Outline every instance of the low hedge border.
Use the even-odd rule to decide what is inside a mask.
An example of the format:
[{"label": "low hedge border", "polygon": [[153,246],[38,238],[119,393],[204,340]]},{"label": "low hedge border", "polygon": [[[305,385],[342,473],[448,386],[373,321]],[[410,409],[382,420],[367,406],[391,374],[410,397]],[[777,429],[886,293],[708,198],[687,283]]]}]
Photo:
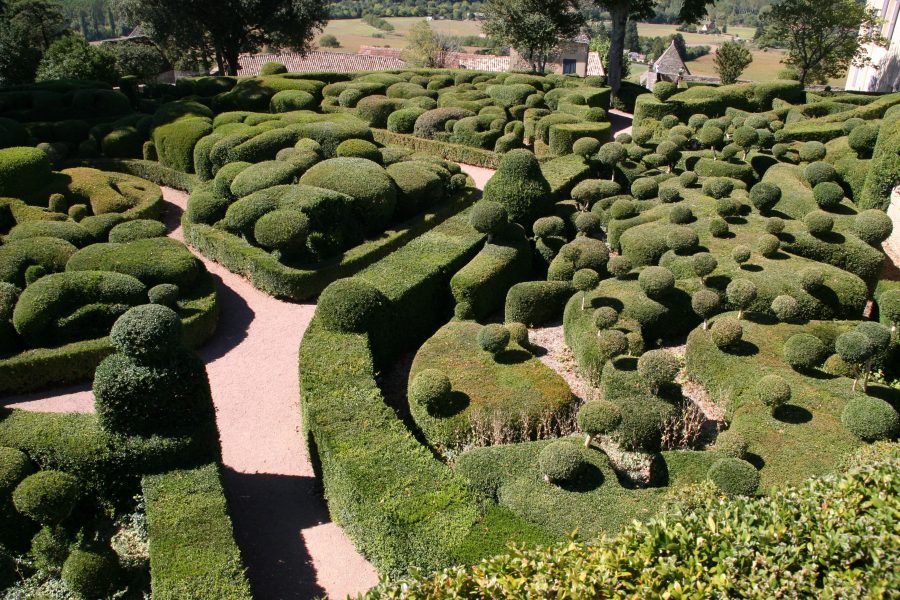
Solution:
[{"label": "low hedge border", "polygon": [[418,137],[414,135],[397,133],[382,129],[371,128],[371,131],[376,142],[386,146],[400,146],[418,152],[428,153],[452,161],[475,166],[494,169],[498,168],[501,155],[492,151],[463,145],[428,139]]},{"label": "low hedge border", "polygon": [[71,167],[81,166],[94,168],[107,171],[113,171],[125,173],[146,179],[158,185],[189,192],[200,182],[196,175],[181,172],[172,168],[166,167],[155,161],[139,159],[96,158],[67,161],[66,166]]},{"label": "low hedge border", "polygon": [[[7,394],[23,393],[50,386],[76,382],[90,379],[99,363],[114,350],[108,337],[98,339],[81,341],[53,348],[40,348],[27,350],[5,359],[0,359],[0,393]],[[205,270],[194,294],[186,303],[185,309],[190,313],[183,320],[183,333],[185,345],[197,349],[214,333],[218,320],[217,290],[214,278]]]},{"label": "low hedge border", "polygon": [[235,541],[218,465],[211,463],[197,468],[171,471],[144,477],[142,484],[149,529],[149,545],[152,595],[161,600],[180,600],[187,598],[227,600],[252,600],[252,594],[238,547]]},{"label": "low hedge border", "polygon": [[351,275],[403,246],[469,205],[475,198],[477,192],[473,188],[468,190],[430,211],[416,216],[400,224],[399,228],[387,231],[376,239],[367,241],[347,251],[341,256],[324,262],[316,269],[296,269],[285,265],[263,249],[253,246],[241,238],[208,225],[190,222],[187,210],[182,218],[185,236],[189,243],[208,258],[220,263],[233,272],[246,276],[255,287],[274,296],[296,300],[304,300],[314,297],[333,281]]}]

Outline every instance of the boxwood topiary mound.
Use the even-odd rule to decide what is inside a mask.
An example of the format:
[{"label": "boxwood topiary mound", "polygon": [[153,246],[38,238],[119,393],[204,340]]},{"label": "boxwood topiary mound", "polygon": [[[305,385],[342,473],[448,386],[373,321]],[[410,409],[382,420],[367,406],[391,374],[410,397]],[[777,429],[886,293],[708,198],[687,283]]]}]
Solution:
[{"label": "boxwood topiary mound", "polygon": [[510,221],[519,223],[529,229],[534,221],[549,211],[550,187],[542,172],[535,156],[528,150],[520,149],[509,152],[502,158],[498,169],[485,186],[483,196],[485,200],[496,201],[505,207]]},{"label": "boxwood topiary mound", "polygon": [[16,487],[12,494],[12,500],[16,510],[42,525],[57,525],[69,516],[75,506],[79,493],[78,479],[69,474],[53,470],[43,470],[28,476]]},{"label": "boxwood topiary mound", "polygon": [[584,467],[584,461],[580,451],[574,444],[564,441],[558,441],[549,444],[542,449],[538,457],[539,465],[542,474],[548,482],[560,484],[572,482]]},{"label": "boxwood topiary mound", "polygon": [[895,438],[900,430],[900,415],[896,409],[887,402],[881,399],[868,396],[859,396],[850,400],[846,405],[841,415],[841,421],[853,434],[862,440],[868,442]]},{"label": "boxwood topiary mound", "polygon": [[753,465],[746,461],[738,458],[726,457],[713,464],[709,471],[709,478],[716,486],[728,495],[742,495],[747,496],[754,495],[759,487],[760,480],[759,473]]},{"label": "boxwood topiary mound", "polygon": [[386,300],[381,292],[369,283],[356,278],[345,278],[330,284],[320,295],[317,307],[317,312],[326,328],[336,332],[345,332],[360,333],[376,331],[386,307]]}]

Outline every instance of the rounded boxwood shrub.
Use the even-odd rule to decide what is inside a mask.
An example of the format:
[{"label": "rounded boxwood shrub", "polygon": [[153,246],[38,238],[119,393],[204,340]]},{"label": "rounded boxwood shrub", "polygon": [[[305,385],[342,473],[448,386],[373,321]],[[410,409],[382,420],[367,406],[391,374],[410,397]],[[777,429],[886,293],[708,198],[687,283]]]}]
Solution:
[{"label": "rounded boxwood shrub", "polygon": [[826,360],[822,368],[823,371],[831,375],[851,378],[855,378],[855,374],[854,367],[845,361],[839,354],[835,353],[830,355]]},{"label": "rounded boxwood shrub", "polygon": [[833,217],[829,214],[820,210],[815,210],[806,214],[803,218],[803,222],[810,234],[816,236],[821,236],[827,234],[832,231],[834,223]]},{"label": "rounded boxwood shrub", "polygon": [[[537,238],[556,237],[565,235],[565,223],[561,217],[555,216],[538,218],[535,222],[532,229],[534,234]],[[506,222],[505,210],[503,210],[501,204],[493,203],[503,211],[503,223]],[[472,210],[474,212],[479,203],[476,203]],[[480,231],[480,230],[473,222],[473,227]],[[470,223],[472,218],[470,215]]]},{"label": "rounded boxwood shrub", "polygon": [[808,267],[801,270],[798,275],[801,287],[809,293],[813,293],[823,288],[825,281],[825,274],[823,270],[817,267]]},{"label": "rounded boxwood shrub", "polygon": [[780,248],[780,241],[778,237],[768,233],[760,235],[757,239],[756,244],[756,248],[760,255],[767,258],[771,258],[777,254]]},{"label": "rounded boxwood shrub", "polygon": [[795,322],[798,318],[800,314],[800,306],[796,299],[789,295],[778,295],[772,302],[771,309],[775,315],[780,321],[788,323]]},{"label": "rounded boxwood shrub", "polygon": [[510,334],[505,326],[498,324],[488,324],[481,328],[477,335],[477,341],[480,347],[485,351],[493,355],[496,355],[504,350],[508,345],[510,338]]},{"label": "rounded boxwood shrub", "polygon": [[722,238],[729,234],[729,227],[727,221],[721,217],[713,217],[709,223],[709,232],[713,237]]},{"label": "rounded boxwood shrub", "polygon": [[529,335],[527,326],[523,323],[519,322],[512,322],[504,324],[510,335],[510,341],[515,343],[521,347],[527,349],[530,347]]},{"label": "rounded boxwood shrub", "polygon": [[654,178],[645,177],[634,180],[631,185],[631,193],[634,198],[641,200],[645,200],[655,198],[660,187]]},{"label": "rounded boxwood shrub", "polygon": [[715,206],[717,214],[722,217],[736,216],[739,213],[740,204],[730,197],[724,197],[716,200]]},{"label": "rounded boxwood shrub", "polygon": [[594,325],[600,330],[607,329],[611,327],[617,323],[619,316],[618,312],[613,307],[607,306],[602,306],[595,310],[593,318]]},{"label": "rounded boxwood shrub", "polygon": [[231,182],[230,190],[232,195],[237,198],[242,198],[255,192],[279,185],[295,183],[301,169],[298,165],[285,161],[270,160],[272,161],[263,161],[249,166],[240,171]]},{"label": "rounded boxwood shrub", "polygon": [[56,525],[68,517],[75,505],[79,495],[79,481],[73,476],[56,470],[43,470],[28,476],[17,485],[12,494],[12,500],[16,510],[35,521],[43,525]]},{"label": "rounded boxwood shrub", "polygon": [[47,275],[47,269],[43,265],[35,264],[27,267],[24,275],[26,286],[30,286],[46,275]]},{"label": "rounded boxwood shrub", "polygon": [[675,278],[672,272],[668,268],[657,266],[650,266],[643,269],[639,275],[638,281],[642,289],[647,296],[653,299],[662,298],[674,288],[675,284]]},{"label": "rounded boxwood shrub", "polygon": [[731,179],[724,177],[710,177],[705,180],[702,185],[703,193],[713,198],[717,199],[724,198],[730,195],[734,189],[734,184]]},{"label": "rounded boxwood shrub", "polygon": [[607,265],[608,272],[618,279],[622,279],[628,276],[633,267],[631,262],[626,256],[618,255],[610,258]]},{"label": "rounded boxwood shrub", "polygon": [[148,219],[136,219],[138,220],[127,221],[117,224],[110,230],[108,238],[109,242],[118,243],[124,243],[133,241],[139,239],[158,237],[162,237],[166,235],[166,228],[164,224],[159,221]]},{"label": "rounded boxwood shrub", "polygon": [[706,327],[708,319],[719,311],[721,303],[720,297],[718,293],[712,290],[704,288],[694,292],[691,297],[691,306],[694,312],[704,320],[704,327]]},{"label": "rounded boxwood shrub", "polygon": [[776,236],[780,234],[784,231],[785,225],[784,220],[778,217],[771,217],[765,220],[765,228],[766,232]]},{"label": "rounded boxwood shrub", "polygon": [[636,216],[638,213],[637,207],[633,201],[627,198],[619,198],[613,202],[609,210],[609,216],[613,219],[627,219]]},{"label": "rounded boxwood shrub", "polygon": [[853,226],[854,233],[862,240],[870,245],[877,246],[891,235],[893,227],[893,223],[884,211],[876,209],[867,209],[859,212],[854,219]]},{"label": "rounded boxwood shrub", "polygon": [[497,170],[484,186],[483,199],[499,202],[506,208],[509,220],[530,228],[532,223],[550,209],[550,186],[543,174],[536,157],[530,151],[523,149],[515,149],[504,154]]},{"label": "rounded boxwood shrub", "polygon": [[572,284],[575,289],[584,292],[592,290],[599,284],[600,280],[599,274],[595,270],[588,268],[584,268],[576,271],[573,276],[572,280]]},{"label": "rounded boxwood shrub", "polygon": [[[877,298],[877,303],[880,314],[892,324],[892,328],[895,332],[899,323],[900,325],[900,287],[882,292]],[[2,314],[2,301],[0,301],[0,314]],[[2,290],[0,290],[0,298],[2,298]]]},{"label": "rounded boxwood shrub", "polygon": [[837,173],[835,169],[831,164],[825,162],[818,161],[809,163],[804,170],[804,178],[813,188],[819,184],[825,182],[830,182],[837,179]]},{"label": "rounded boxwood shrub", "polygon": [[870,442],[895,438],[900,430],[900,414],[887,402],[878,398],[860,395],[853,398],[845,405],[841,415],[842,422],[848,430],[863,441]]},{"label": "rounded boxwood shrub", "polygon": [[586,179],[577,184],[572,190],[571,196],[578,204],[586,209],[590,208],[599,200],[621,194],[621,186],[616,182],[607,180],[591,179]]},{"label": "rounded boxwood shrub", "polygon": [[691,222],[694,218],[693,213],[689,207],[681,205],[674,205],[669,211],[669,219],[672,224],[685,224]]},{"label": "rounded boxwood shrub", "polygon": [[507,212],[503,205],[498,202],[487,200],[481,200],[472,207],[469,218],[469,223],[476,231],[486,234],[495,234],[502,230],[508,222]]},{"label": "rounded boxwood shrub", "polygon": [[666,237],[666,243],[669,249],[680,255],[686,255],[690,254],[696,250],[699,244],[699,238],[695,231],[691,228],[686,226],[674,226],[669,231]]},{"label": "rounded boxwood shrub", "polygon": [[662,388],[673,383],[679,371],[680,367],[675,356],[665,349],[648,350],[640,356],[637,363],[637,369],[642,381],[652,393],[656,393]]},{"label": "rounded boxwood shrub", "polygon": [[415,376],[410,386],[410,400],[422,406],[431,414],[438,412],[443,408],[449,399],[452,390],[449,378],[443,373],[436,369],[425,369]]},{"label": "rounded boxwood shrub", "polygon": [[660,188],[658,193],[660,200],[664,203],[675,203],[681,201],[682,197],[680,192],[677,188],[670,186]]},{"label": "rounded boxwood shrub", "polygon": [[776,185],[766,182],[759,182],[750,189],[749,195],[751,202],[757,209],[760,213],[764,213],[774,206],[781,199],[781,189]]},{"label": "rounded boxwood shrub", "polygon": [[758,399],[774,413],[780,407],[787,403],[791,398],[791,387],[785,379],[778,375],[771,374],[763,377],[758,381],[755,387],[755,392]]},{"label": "rounded boxwood shrub", "polygon": [[149,303],[162,305],[171,308],[175,308],[180,293],[179,286],[169,283],[163,283],[152,287],[148,292]]},{"label": "rounded boxwood shrub", "polygon": [[387,123],[387,129],[392,132],[409,134],[413,133],[416,120],[420,116],[427,111],[421,108],[410,107],[394,111],[388,116]]},{"label": "rounded boxwood shrub", "polygon": [[298,211],[289,209],[279,209],[265,214],[256,221],[253,229],[255,241],[263,248],[278,250],[284,252],[298,252],[302,250],[308,236],[310,227],[309,218],[304,214]]},{"label": "rounded boxwood shrub", "polygon": [[869,157],[875,147],[879,132],[879,127],[865,123],[855,127],[849,132],[848,141],[849,146],[859,155],[863,157]]},{"label": "rounded boxwood shrub", "polygon": [[693,171],[685,171],[678,176],[678,180],[681,186],[685,188],[690,188],[694,186],[697,182],[699,178],[697,174]]},{"label": "rounded boxwood shrub", "polygon": [[794,370],[802,370],[815,368],[823,362],[828,355],[828,349],[822,341],[817,337],[811,334],[801,332],[795,334],[788,338],[784,344],[783,351],[785,360]]},{"label": "rounded boxwood shrub", "polygon": [[555,483],[567,483],[574,479],[584,467],[584,461],[580,449],[575,445],[567,441],[559,440],[550,443],[541,450],[538,457],[538,462],[541,473],[548,482]]},{"label": "rounded boxwood shrub", "polygon": [[283,90],[273,95],[270,101],[270,110],[274,113],[281,113],[302,110],[316,110],[318,103],[315,96],[307,91],[299,90]]},{"label": "rounded boxwood shrub", "polygon": [[70,554],[63,564],[61,576],[68,588],[83,598],[105,598],[116,577],[116,563],[109,555],[75,549]]},{"label": "rounded boxwood shrub", "polygon": [[731,255],[733,260],[739,265],[742,265],[750,260],[752,252],[749,246],[741,244],[733,247]]},{"label": "rounded boxwood shrub", "polygon": [[67,221],[41,221],[26,221],[14,226],[5,237],[5,243],[34,238],[44,238],[49,237],[63,239],[78,248],[86,246],[92,242],[91,236],[83,226],[78,223]]},{"label": "rounded boxwood shrub", "polygon": [[843,188],[838,184],[832,181],[824,181],[817,184],[813,189],[814,198],[819,207],[823,209],[832,209],[839,205],[843,199],[844,195]]},{"label": "rounded boxwood shrub", "polygon": [[33,472],[34,468],[27,456],[20,449],[5,447],[0,447],[0,494],[4,497],[11,493],[22,480]]},{"label": "rounded boxwood shrub", "polygon": [[263,64],[260,69],[259,74],[261,76],[275,75],[289,72],[287,68],[284,64],[276,61],[270,61]]},{"label": "rounded boxwood shrub", "polygon": [[753,465],[744,460],[727,456],[715,462],[710,468],[708,475],[709,479],[721,490],[731,496],[750,496],[755,494],[759,488],[760,480],[759,473]]},{"label": "rounded boxwood shrub", "polygon": [[377,163],[381,163],[381,155],[377,146],[370,141],[358,139],[349,139],[341,142],[336,149],[336,155],[339,157],[351,157],[367,159]]},{"label": "rounded boxwood shrub", "polygon": [[579,212],[575,218],[574,223],[576,231],[581,235],[592,236],[599,234],[602,230],[602,221],[600,216],[591,212]]},{"label": "rounded boxwood shrub", "polygon": [[617,405],[611,402],[603,400],[592,400],[587,402],[578,410],[576,418],[579,427],[586,436],[585,445],[589,445],[593,437],[609,434],[618,427],[622,419],[621,411]]},{"label": "rounded boxwood shrub", "polygon": [[52,166],[46,153],[36,148],[26,147],[12,147],[0,149],[0,197],[21,197],[46,185],[50,180]]},{"label": "rounded boxwood shrub", "polygon": [[728,457],[739,459],[744,459],[748,451],[748,444],[743,436],[734,430],[729,429],[718,433],[715,443],[712,449]]},{"label": "rounded boxwood shrub", "polygon": [[325,328],[331,331],[349,333],[366,333],[376,328],[387,305],[387,300],[379,290],[369,283],[361,279],[352,277],[337,280],[325,288],[319,298],[316,310],[316,316],[321,319]]},{"label": "rounded boxwood shrub", "polygon": [[601,146],[600,141],[594,138],[586,137],[576,139],[572,146],[572,152],[583,157],[588,157],[597,153]]},{"label": "rounded boxwood shrub", "polygon": [[597,355],[602,363],[628,352],[628,341],[623,331],[615,329],[605,329],[598,332],[596,339],[596,345]]},{"label": "rounded boxwood shrub", "polygon": [[702,280],[713,272],[714,272],[718,265],[718,260],[714,255],[708,252],[700,252],[693,255],[691,260],[694,273]]},{"label": "rounded boxwood shrub", "polygon": [[151,360],[166,353],[167,349],[179,343],[181,332],[181,322],[177,314],[170,308],[156,304],[147,304],[131,308],[115,321],[110,332],[110,338],[116,350],[132,357]]},{"label": "rounded boxwood shrub", "polygon": [[804,162],[810,162],[820,161],[824,159],[827,153],[827,149],[823,143],[818,141],[807,141],[800,146],[798,152],[800,160]]},{"label": "rounded boxwood shrub", "polygon": [[741,341],[743,333],[743,329],[738,319],[730,317],[725,317],[715,321],[710,329],[710,333],[713,341],[718,348],[725,350],[732,348]]}]

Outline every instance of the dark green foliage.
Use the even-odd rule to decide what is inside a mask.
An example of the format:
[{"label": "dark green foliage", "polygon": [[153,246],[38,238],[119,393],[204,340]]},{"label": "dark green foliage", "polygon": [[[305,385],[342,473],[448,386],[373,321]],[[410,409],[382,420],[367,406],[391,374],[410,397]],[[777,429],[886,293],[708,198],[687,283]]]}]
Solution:
[{"label": "dark green foliage", "polygon": [[817,237],[821,237],[831,232],[834,225],[834,220],[831,215],[821,210],[813,210],[803,217],[803,222],[808,232],[812,235]]},{"label": "dark green foliage", "polygon": [[713,450],[732,458],[745,459],[748,451],[748,444],[744,437],[739,433],[731,429],[729,429],[718,433]]},{"label": "dark green foliage", "polygon": [[[535,237],[539,238],[564,236],[565,232],[565,222],[559,216],[551,216],[537,219],[533,225],[532,229]],[[478,205],[477,203],[473,208],[473,212]]]},{"label": "dark green foliage", "polygon": [[715,217],[711,219],[710,218],[709,227],[710,234],[714,237],[723,237],[729,233],[729,229],[727,221],[720,217]]},{"label": "dark green foliage", "polygon": [[779,217],[771,217],[767,219],[766,218],[765,227],[766,232],[776,236],[780,234],[784,231],[785,225],[785,221]]},{"label": "dark green foliage", "polygon": [[892,289],[883,292],[877,297],[877,301],[880,314],[896,329],[900,321],[900,289]]},{"label": "dark green foliage", "polygon": [[473,205],[469,218],[469,222],[476,231],[486,234],[492,234],[500,232],[508,223],[506,210],[503,205],[498,202],[489,200],[483,200]]},{"label": "dark green foliage", "polygon": [[79,484],[77,479],[69,474],[53,470],[43,470],[28,476],[18,484],[12,494],[12,500],[16,510],[42,525],[54,525],[58,524],[68,517],[74,507],[79,495]]},{"label": "dark green foliage", "polygon": [[759,379],[755,387],[755,392],[757,397],[762,404],[770,408],[771,412],[775,413],[779,407],[787,403],[791,398],[791,387],[785,379],[777,375],[767,375]]},{"label": "dark green foliage", "polygon": [[555,483],[565,483],[574,479],[582,469],[584,464],[580,449],[573,443],[565,441],[556,441],[545,446],[541,451],[538,458],[540,471],[548,481]]},{"label": "dark green foliage", "polygon": [[692,228],[685,226],[676,226],[671,227],[666,237],[666,243],[669,249],[680,255],[688,255],[693,253],[697,248],[699,244],[699,238],[696,233]]},{"label": "dark green foliage", "polygon": [[716,199],[728,197],[734,189],[734,184],[731,179],[723,177],[714,177],[705,179],[702,185],[703,193]]},{"label": "dark green foliage", "polygon": [[799,272],[799,276],[801,287],[806,291],[810,293],[814,293],[821,290],[825,283],[825,275],[823,271],[816,267],[807,267]]},{"label": "dark green foliage", "polygon": [[256,163],[245,168],[235,175],[230,186],[231,193],[234,197],[242,198],[255,192],[279,185],[295,183],[302,169],[298,165],[285,161],[270,160]]},{"label": "dark green foliage", "polygon": [[648,297],[655,299],[662,298],[674,288],[675,280],[673,273],[667,268],[656,266],[650,266],[643,269],[640,273],[638,279],[641,288]]},{"label": "dark green foliage", "polygon": [[123,244],[93,244],[75,253],[66,265],[67,272],[108,271],[132,276],[148,287],[161,283],[174,283],[185,289],[193,288],[204,270],[201,262],[181,243],[169,237],[156,237],[137,240]]},{"label": "dark green foliage", "polygon": [[656,98],[661,101],[666,101],[678,91],[677,85],[671,82],[665,81],[661,81],[656,85],[654,86],[653,93]]},{"label": "dark green foliage", "polygon": [[307,91],[299,90],[282,90],[273,95],[270,101],[270,108],[273,113],[281,113],[299,110],[314,110],[318,104],[315,96]]},{"label": "dark green foliage", "polygon": [[483,350],[493,355],[497,355],[505,349],[510,339],[509,331],[503,325],[495,324],[484,325],[478,332],[477,337],[478,344]]},{"label": "dark green foliage", "polygon": [[152,362],[164,357],[169,348],[180,340],[181,324],[177,314],[169,308],[153,304],[132,308],[116,321],[110,332],[110,337],[116,350],[128,356],[145,361]]},{"label": "dark green foliage", "polygon": [[416,374],[410,385],[409,399],[425,408],[428,412],[433,414],[439,412],[449,400],[451,389],[450,379],[443,373],[435,369],[426,369]]},{"label": "dark green foliage", "polygon": [[66,241],[77,247],[87,246],[91,241],[90,236],[85,228],[79,224],[71,221],[53,221],[39,220],[37,221],[26,221],[13,227],[6,237],[6,243],[35,238],[58,238]]},{"label": "dark green foliage", "polygon": [[[346,194],[356,200],[352,206],[353,213],[365,224],[368,231],[375,233],[382,232],[393,216],[397,201],[396,187],[389,175],[382,167],[372,161],[360,158],[336,158],[321,162],[309,169],[300,179],[301,184],[325,188]],[[346,173],[353,173],[355,177],[347,177]]]},{"label": "dark green foliage", "polygon": [[754,185],[750,190],[750,200],[760,213],[764,214],[780,200],[781,196],[781,189],[776,185],[766,182],[761,182]]},{"label": "dark green foliage", "polygon": [[580,235],[595,236],[601,233],[602,229],[602,221],[600,216],[590,212],[579,212],[575,218],[574,222],[575,228]]},{"label": "dark green foliage", "polygon": [[621,422],[622,418],[621,412],[618,406],[611,402],[603,400],[593,400],[585,403],[579,410],[577,414],[577,420],[579,428],[588,436],[592,437],[602,435],[610,434],[618,427]]},{"label": "dark green foliage", "polygon": [[751,248],[745,245],[741,244],[740,245],[734,246],[731,254],[733,259],[737,264],[741,265],[749,261],[752,253]]},{"label": "dark green foliage", "polygon": [[325,328],[333,332],[346,333],[362,333],[374,331],[379,325],[386,307],[386,300],[383,294],[371,284],[358,278],[347,278],[338,280],[326,287],[319,298],[316,313]]},{"label": "dark green foliage", "polygon": [[643,383],[652,393],[656,393],[662,388],[672,384],[680,368],[677,360],[669,351],[661,350],[650,350],[642,354],[637,361],[637,369]]},{"label": "dark green foliage", "polygon": [[160,164],[187,173],[194,173],[194,162],[193,157],[195,145],[204,137],[212,133],[212,126],[208,119],[197,117],[188,117],[155,128],[153,132],[153,140]]},{"label": "dark green foliage", "polygon": [[815,200],[819,207],[823,209],[832,209],[838,206],[844,197],[844,192],[842,187],[838,184],[831,181],[824,181],[815,185],[813,191]]},{"label": "dark green foliage", "polygon": [[594,122],[587,121],[583,122],[554,124],[549,127],[548,143],[552,154],[559,156],[573,152],[575,141],[589,137],[595,139],[598,144],[611,141],[611,124],[607,122]]},{"label": "dark green foliage", "polygon": [[637,215],[637,208],[634,202],[627,198],[619,198],[612,204],[609,210],[609,216],[614,219],[627,219]]},{"label": "dark green foliage", "polygon": [[809,141],[803,143],[798,150],[800,159],[801,161],[810,163],[823,160],[825,158],[827,151],[825,146],[822,142],[816,141]]},{"label": "dark green foliage", "polygon": [[540,325],[558,319],[566,302],[572,295],[572,286],[566,281],[529,281],[513,284],[506,297],[505,316],[507,321],[521,322],[530,325]]},{"label": "dark green foliage", "polygon": [[790,366],[796,370],[803,370],[815,368],[822,364],[828,355],[829,351],[823,342],[817,337],[811,334],[805,333],[797,333],[790,337],[784,344],[784,356],[785,360]]},{"label": "dark green foliage", "polygon": [[461,108],[451,107],[446,107],[429,110],[417,117],[414,126],[413,133],[418,137],[432,139],[436,137],[438,133],[445,131],[445,126],[446,122],[452,119],[460,119],[475,115],[472,111]]},{"label": "dark green foliage", "polygon": [[633,267],[630,260],[624,256],[618,255],[610,258],[607,267],[610,273],[617,278],[622,279],[630,273]]},{"label": "dark green foliage", "polygon": [[672,224],[685,224],[693,221],[694,217],[693,213],[689,207],[680,205],[674,205],[669,211],[669,219]]},{"label": "dark green foliage", "polygon": [[677,188],[669,186],[670,187],[663,187],[659,189],[659,196],[660,200],[664,203],[674,203],[678,202],[682,199],[680,191]]},{"label": "dark green foliage", "polygon": [[84,598],[98,598],[105,597],[117,574],[117,565],[109,555],[76,549],[72,551],[62,567],[61,576],[69,589]]},{"label": "dark green foliage", "polygon": [[809,185],[814,188],[821,183],[834,181],[838,178],[834,167],[828,163],[819,161],[817,162],[812,162],[806,166],[803,173],[804,178]]},{"label": "dark green foliage", "polygon": [[695,275],[703,280],[707,276],[714,272],[718,265],[718,262],[715,256],[709,252],[700,252],[692,255],[692,265]]},{"label": "dark green foliage", "polygon": [[287,73],[288,71],[284,64],[274,61],[270,61],[265,63],[261,66],[259,71],[259,75],[264,76],[274,75],[278,74]]},{"label": "dark green foliage", "polygon": [[616,324],[619,318],[619,314],[613,307],[607,306],[602,306],[594,311],[594,324],[598,330],[606,329],[610,328]]},{"label": "dark green foliage", "polygon": [[733,348],[741,341],[743,334],[743,328],[738,319],[730,317],[726,317],[718,319],[714,322],[710,330],[711,337],[718,348],[726,350]]},{"label": "dark green foliage", "polygon": [[757,238],[756,249],[763,257],[770,258],[774,257],[778,252],[780,248],[780,241],[778,237],[774,235],[766,233],[761,235]]},{"label": "dark green foliage", "polygon": [[572,153],[585,157],[589,157],[597,153],[601,146],[601,142],[595,138],[587,137],[580,138],[575,141],[572,146]]},{"label": "dark green foliage", "polygon": [[14,448],[0,447],[0,493],[4,498],[13,491],[19,483],[34,471],[34,467],[28,457],[21,451]]},{"label": "dark green foliage", "polygon": [[876,209],[867,209],[859,212],[854,219],[853,224],[853,231],[860,239],[869,244],[874,246],[878,245],[889,237],[893,229],[893,224],[891,220],[884,211]]},{"label": "dark green foliage", "polygon": [[796,322],[800,316],[801,313],[799,304],[796,299],[789,295],[782,294],[776,297],[772,302],[771,309],[777,318],[781,321],[787,323]]},{"label": "dark green foliage", "polygon": [[527,326],[523,323],[519,322],[507,322],[505,325],[510,334],[510,341],[525,349],[530,349],[529,335]]},{"label": "dark green foliage", "polygon": [[56,571],[60,569],[70,552],[71,541],[64,528],[59,526],[44,526],[34,536],[31,541],[30,553],[34,559],[36,568]]},{"label": "dark green foliage", "polygon": [[632,182],[631,187],[631,193],[636,199],[643,200],[650,199],[656,197],[659,189],[658,183],[655,179],[647,177],[648,178],[639,178]]},{"label": "dark green foliage", "polygon": [[584,292],[594,289],[600,281],[599,275],[595,270],[587,268],[576,270],[572,278],[572,284],[575,289]]},{"label": "dark green foliage", "polygon": [[706,322],[710,317],[719,312],[721,304],[721,300],[718,293],[709,289],[704,288],[694,293],[691,297],[691,305],[694,312]]},{"label": "dark green foliage", "polygon": [[549,211],[550,186],[540,169],[540,165],[534,155],[528,150],[521,149],[508,152],[502,158],[498,169],[484,187],[484,199],[498,202],[505,207],[510,220],[529,228],[534,221]]},{"label": "dark green foliage", "polygon": [[881,399],[868,396],[856,396],[848,402],[841,414],[841,420],[845,427],[863,441],[872,442],[879,440],[887,440],[895,438],[900,430],[900,415],[896,409],[887,402]]},{"label": "dark green foliage", "polygon": [[287,209],[270,211],[258,219],[254,225],[253,230],[254,239],[263,248],[278,250],[284,253],[300,252],[304,248],[310,229],[310,222],[308,217],[299,211]]},{"label": "dark green foliage", "polygon": [[140,239],[166,236],[166,228],[164,224],[158,221],[147,219],[136,219],[138,220],[128,221],[115,225],[110,231],[108,235],[109,241],[115,243],[125,243]]},{"label": "dark green foliage", "polygon": [[710,469],[709,474],[710,480],[721,490],[731,496],[737,495],[750,496],[755,494],[759,486],[760,480],[759,473],[753,465],[742,459],[729,457],[718,460]]},{"label": "dark green foliage", "polygon": [[875,147],[879,132],[879,128],[877,126],[862,123],[855,127],[849,132],[848,141],[848,145],[861,157],[866,157],[870,156]]},{"label": "dark green foliage", "polygon": [[0,196],[19,197],[34,191],[46,184],[50,177],[51,165],[45,153],[35,148],[19,147],[0,149]]},{"label": "dark green foliage", "polygon": [[151,287],[148,292],[148,298],[151,303],[166,306],[170,308],[176,308],[180,290],[177,285],[168,283],[164,283]]}]

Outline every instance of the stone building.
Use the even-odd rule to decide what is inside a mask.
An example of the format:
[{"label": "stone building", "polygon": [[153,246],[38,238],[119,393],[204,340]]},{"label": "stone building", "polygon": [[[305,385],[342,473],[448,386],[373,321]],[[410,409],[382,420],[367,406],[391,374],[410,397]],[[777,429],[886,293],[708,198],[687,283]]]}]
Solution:
[{"label": "stone building", "polygon": [[869,44],[865,48],[871,61],[866,67],[851,67],[848,72],[845,90],[879,92],[891,92],[900,91],[900,27],[898,23],[900,19],[900,0],[868,0],[868,6],[876,9],[879,18],[883,20],[881,34],[889,44],[885,47]]},{"label": "stone building", "polygon": [[689,70],[673,41],[667,49],[660,55],[647,72],[641,75],[640,80],[641,85],[652,91],[656,83],[662,81],[668,81],[678,84],[684,77],[692,75]]}]

